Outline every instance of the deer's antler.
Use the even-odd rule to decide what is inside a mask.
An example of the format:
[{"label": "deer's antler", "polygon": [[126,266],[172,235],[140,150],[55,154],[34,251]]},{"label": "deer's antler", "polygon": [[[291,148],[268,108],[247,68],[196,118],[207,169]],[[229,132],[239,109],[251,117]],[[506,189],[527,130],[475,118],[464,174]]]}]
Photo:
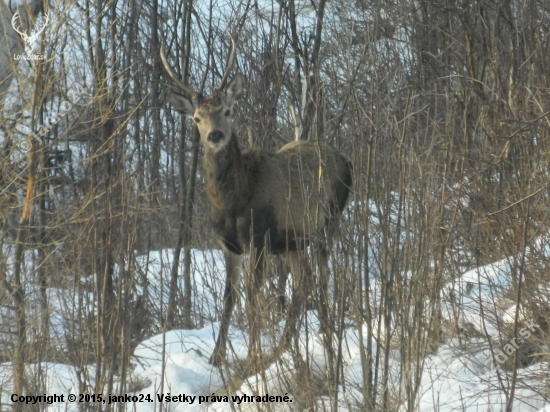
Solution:
[{"label": "deer's antler", "polygon": [[236,44],[232,36],[231,39],[231,45],[229,54],[227,59],[226,66],[222,79],[219,86],[218,85],[218,89],[222,90],[226,87],[230,72],[235,60],[236,48]]},{"label": "deer's antler", "polygon": [[165,47],[161,46],[160,53],[161,60],[165,69],[168,74],[176,84],[184,93],[188,98],[193,99],[197,98],[197,93],[187,86],[183,84],[183,83],[178,77],[172,69],[169,64],[164,53],[164,48]]},{"label": "deer's antler", "polygon": [[45,14],[43,17],[43,21],[42,28],[31,37],[34,39],[36,39],[44,30],[49,20],[49,18],[48,14]]},{"label": "deer's antler", "polygon": [[[24,41],[27,41],[28,37],[28,35],[24,32],[20,31],[20,16],[19,11],[16,11],[12,18],[12,26],[15,31],[19,34],[20,34]],[[18,28],[17,26],[19,26],[19,30]],[[18,22],[19,20],[19,24]]]}]

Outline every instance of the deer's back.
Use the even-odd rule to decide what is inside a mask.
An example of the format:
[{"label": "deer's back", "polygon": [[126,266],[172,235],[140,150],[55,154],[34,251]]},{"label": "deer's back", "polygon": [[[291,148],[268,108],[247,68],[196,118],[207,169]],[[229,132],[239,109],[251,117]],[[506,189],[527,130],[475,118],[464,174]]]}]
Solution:
[{"label": "deer's back", "polygon": [[250,232],[254,232],[255,244],[261,243],[267,234],[272,252],[281,253],[288,249],[295,249],[298,243],[309,240],[313,237],[325,232],[328,226],[334,224],[345,205],[351,184],[351,169],[349,161],[333,148],[323,143],[303,142],[291,142],[275,153],[268,153],[254,149],[243,152],[243,161],[250,177],[251,198],[236,220],[239,242],[246,249],[246,244],[250,244]]}]

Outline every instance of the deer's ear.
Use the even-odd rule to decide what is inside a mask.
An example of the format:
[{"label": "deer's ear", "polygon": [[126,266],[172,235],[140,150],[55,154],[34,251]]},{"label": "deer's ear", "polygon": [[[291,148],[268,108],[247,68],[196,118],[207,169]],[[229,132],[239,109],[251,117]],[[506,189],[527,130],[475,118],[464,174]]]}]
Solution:
[{"label": "deer's ear", "polygon": [[191,117],[194,115],[195,109],[193,102],[186,97],[178,93],[173,92],[169,92],[167,97],[167,101],[173,106],[175,110],[184,115]]},{"label": "deer's ear", "polygon": [[243,93],[243,83],[241,74],[239,73],[234,77],[225,89],[226,103],[228,106],[232,106],[242,97]]}]

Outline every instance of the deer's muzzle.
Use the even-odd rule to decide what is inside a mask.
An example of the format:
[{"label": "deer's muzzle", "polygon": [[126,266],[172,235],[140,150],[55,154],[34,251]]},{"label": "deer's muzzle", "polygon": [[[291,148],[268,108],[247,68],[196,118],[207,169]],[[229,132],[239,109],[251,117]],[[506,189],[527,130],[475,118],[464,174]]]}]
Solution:
[{"label": "deer's muzzle", "polygon": [[210,132],[207,137],[208,141],[213,143],[217,143],[221,140],[222,140],[224,136],[222,131],[217,130],[213,130],[215,131]]}]

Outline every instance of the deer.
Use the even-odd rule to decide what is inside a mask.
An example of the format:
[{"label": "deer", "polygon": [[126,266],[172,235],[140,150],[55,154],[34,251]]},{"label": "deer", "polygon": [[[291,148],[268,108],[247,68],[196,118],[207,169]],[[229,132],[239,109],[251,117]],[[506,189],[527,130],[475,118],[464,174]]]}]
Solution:
[{"label": "deer", "polygon": [[253,147],[242,151],[233,127],[235,105],[243,96],[243,76],[238,72],[229,82],[229,75],[235,60],[235,42],[232,38],[226,65],[220,84],[206,97],[194,91],[180,80],[169,64],[161,46],[160,58],[167,73],[179,91],[168,90],[165,100],[179,113],[192,119],[198,129],[201,145],[204,149],[202,166],[210,208],[210,220],[223,252],[225,263],[225,284],[220,326],[213,353],[209,360],[210,364],[218,367],[225,361],[230,321],[240,285],[243,257],[248,253],[252,268],[245,283],[245,308],[249,325],[248,359],[252,359],[260,353],[259,297],[264,278],[264,261],[266,254],[284,255],[292,276],[292,296],[287,313],[287,319],[281,345],[285,348],[296,331],[298,318],[303,313],[308,273],[304,268],[304,249],[309,245],[319,251],[321,294],[320,310],[321,328],[328,329],[326,317],[326,301],[328,294],[328,253],[352,186],[352,166],[348,159],[331,146],[323,142],[295,141],[288,143],[274,153]]}]

